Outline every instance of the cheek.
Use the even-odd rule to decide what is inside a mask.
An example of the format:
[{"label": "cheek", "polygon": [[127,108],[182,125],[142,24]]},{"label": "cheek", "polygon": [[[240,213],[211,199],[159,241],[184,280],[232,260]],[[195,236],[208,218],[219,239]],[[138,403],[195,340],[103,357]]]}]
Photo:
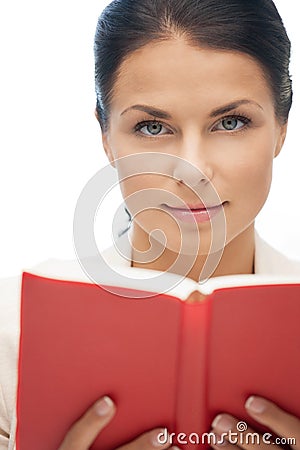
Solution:
[{"label": "cheek", "polygon": [[122,169],[118,170],[118,174],[121,190],[123,195],[129,196],[138,192],[139,192],[141,196],[144,195],[146,199],[150,199],[151,195],[155,195],[155,191],[161,187],[161,182],[160,178],[163,178],[155,175],[145,173],[139,174],[138,171],[133,171],[134,175],[126,173],[126,175]]},{"label": "cheek", "polygon": [[162,177],[149,174],[142,174],[125,178],[120,183],[122,195],[131,214],[137,214],[150,208],[155,208],[162,203],[163,189],[163,182]]},{"label": "cheek", "polygon": [[265,202],[269,192],[272,178],[273,160],[273,148],[269,138],[264,138],[258,143],[257,141],[244,152],[240,157],[235,159],[235,162],[230,169],[231,175],[231,187],[230,189],[234,199],[240,203],[241,210],[247,211],[254,210],[259,211]]}]

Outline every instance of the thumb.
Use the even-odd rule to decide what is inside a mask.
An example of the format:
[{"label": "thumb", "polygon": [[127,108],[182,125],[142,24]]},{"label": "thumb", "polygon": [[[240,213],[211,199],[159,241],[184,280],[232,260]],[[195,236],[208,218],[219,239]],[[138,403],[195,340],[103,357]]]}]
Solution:
[{"label": "thumb", "polygon": [[91,408],[89,408],[86,412],[71,428],[68,432],[58,450],[87,450],[92,444],[103,428],[110,422],[116,411],[115,405],[109,397],[105,396],[94,404]]}]

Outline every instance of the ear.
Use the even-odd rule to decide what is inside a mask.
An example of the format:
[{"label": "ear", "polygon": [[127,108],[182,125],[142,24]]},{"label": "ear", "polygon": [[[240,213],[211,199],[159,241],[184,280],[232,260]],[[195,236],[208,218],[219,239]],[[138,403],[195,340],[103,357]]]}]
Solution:
[{"label": "ear", "polygon": [[104,133],[103,131],[102,133],[102,141],[103,147],[111,165],[115,168],[115,160],[111,146],[109,142],[109,136],[108,132]]},{"label": "ear", "polygon": [[[102,141],[103,147],[111,165],[115,168],[114,158],[113,153],[111,149],[111,147],[109,143],[109,139],[108,132],[104,132],[102,128],[101,126],[102,135]],[[100,123],[100,127],[101,125],[98,113],[96,108],[94,112],[94,113],[97,120]]]},{"label": "ear", "polygon": [[280,125],[279,126],[279,135],[277,141],[275,150],[274,154],[274,158],[276,158],[279,154],[280,153],[286,138],[288,122],[284,123],[286,124]]}]

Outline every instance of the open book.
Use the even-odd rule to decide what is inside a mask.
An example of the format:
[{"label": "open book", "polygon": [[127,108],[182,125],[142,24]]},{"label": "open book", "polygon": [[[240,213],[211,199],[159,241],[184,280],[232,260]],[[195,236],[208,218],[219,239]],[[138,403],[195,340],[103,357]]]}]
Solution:
[{"label": "open book", "polygon": [[[168,292],[155,295],[155,283],[148,277],[144,282],[146,292],[152,293],[147,297],[137,295],[135,275],[140,278],[153,271],[127,268],[128,285],[108,288],[114,284],[105,279],[102,288],[88,279],[70,276],[65,279],[49,274],[24,272],[22,281],[21,326],[17,412],[17,450],[37,449],[52,450],[57,448],[71,425],[100,397],[107,394],[117,403],[117,413],[111,423],[96,440],[91,449],[112,450],[148,430],[158,427],[167,427],[170,433],[174,433],[172,442],[176,445],[176,437],[180,432],[186,435],[187,444],[178,446],[188,449],[205,448],[194,444],[197,440],[209,446],[209,442],[203,441],[202,433],[209,432],[212,419],[220,412],[229,412],[261,432],[244,410],[244,403],[248,396],[255,394],[269,398],[288,411],[300,417],[300,279],[257,275],[242,275],[211,278],[202,286],[190,279],[184,279]],[[165,274],[175,282],[178,275]]]}]

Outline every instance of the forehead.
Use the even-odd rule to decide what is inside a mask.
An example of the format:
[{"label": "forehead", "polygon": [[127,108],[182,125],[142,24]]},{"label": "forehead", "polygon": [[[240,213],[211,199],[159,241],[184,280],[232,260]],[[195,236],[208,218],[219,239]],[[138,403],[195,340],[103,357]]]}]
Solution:
[{"label": "forehead", "polygon": [[208,105],[245,97],[267,102],[271,100],[271,91],[263,70],[259,63],[252,57],[244,53],[224,50],[216,50],[208,48],[192,46],[182,39],[159,42],[150,43],[132,53],[124,60],[119,69],[118,77],[113,89],[113,96],[112,107],[128,107],[128,101],[132,102],[143,100],[167,103],[175,99],[182,104],[193,104],[197,101],[204,102]]}]

